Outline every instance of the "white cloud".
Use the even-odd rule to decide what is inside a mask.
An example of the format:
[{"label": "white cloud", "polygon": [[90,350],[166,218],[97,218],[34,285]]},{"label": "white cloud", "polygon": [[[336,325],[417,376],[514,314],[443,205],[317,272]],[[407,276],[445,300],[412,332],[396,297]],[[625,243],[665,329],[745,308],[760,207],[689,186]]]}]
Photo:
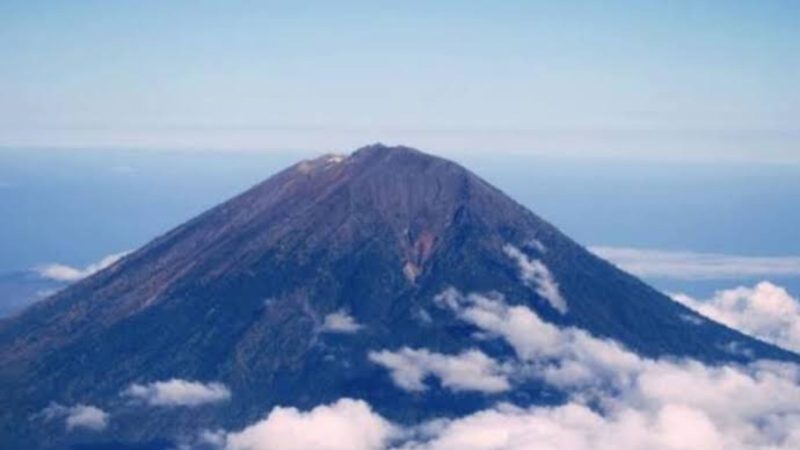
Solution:
[{"label": "white cloud", "polygon": [[77,405],[71,409],[69,414],[66,419],[66,423],[67,429],[82,428],[98,431],[105,429],[108,421],[108,414],[100,409],[96,407],[88,405]]},{"label": "white cloud", "polygon": [[522,251],[510,244],[506,244],[503,249],[505,253],[517,263],[520,273],[521,279],[527,284],[533,284],[537,293],[550,303],[550,305],[560,313],[565,314],[568,310],[567,303],[559,291],[559,287],[548,268],[539,260],[528,258]]},{"label": "white cloud", "polygon": [[604,416],[582,404],[570,403],[557,407],[536,407],[525,409],[503,406],[483,411],[455,420],[443,422],[433,437],[427,441],[407,443],[402,450],[602,450],[697,449],[711,450],[724,448],[723,439],[718,430],[705,415],[697,411],[677,406],[666,407],[652,416],[633,410],[626,411],[617,417]]},{"label": "white cloud", "polygon": [[106,412],[94,406],[81,404],[69,407],[57,403],[53,403],[43,410],[40,414],[45,420],[64,419],[65,427],[69,431],[79,428],[95,431],[102,431],[107,427],[109,416]]},{"label": "white cloud", "polygon": [[125,396],[152,406],[193,406],[230,400],[231,394],[227,387],[220,383],[203,383],[179,379],[172,379],[167,381],[160,381],[147,384],[132,384],[121,393]]},{"label": "white cloud", "polygon": [[344,311],[338,311],[327,315],[324,319],[321,329],[322,332],[337,333],[350,334],[358,332],[363,326],[357,323],[355,319]]},{"label": "white cloud", "polygon": [[58,263],[44,265],[35,269],[41,277],[62,282],[74,282],[92,275],[112,265],[129,253],[127,252],[120,253],[109,255],[97,262],[89,265],[82,269]]},{"label": "white cloud", "polygon": [[508,306],[499,295],[461,294],[453,288],[436,298],[439,304],[452,309],[457,316],[508,342],[519,356],[518,375],[539,377],[564,389],[571,398],[563,405],[519,407],[503,404],[462,417],[436,420],[401,429],[391,425],[362,402],[355,402],[359,407],[341,408],[342,401],[303,413],[291,408],[277,408],[264,420],[242,431],[224,436],[227,450],[317,449],[432,450],[572,450],[660,449],[669,450],[754,450],[759,449],[786,450],[800,448],[800,366],[762,361],[746,366],[707,366],[695,361],[657,360],[641,358],[614,342],[595,338],[582,330],[559,328],[544,322],[525,306]]},{"label": "white cloud", "polygon": [[366,402],[349,399],[341,399],[330,405],[319,406],[305,413],[294,408],[275,407],[266,418],[238,432],[230,433],[224,438],[226,450],[375,450],[385,449],[390,439],[398,432],[395,426],[374,412]]},{"label": "white cloud", "polygon": [[[500,294],[463,294],[452,287],[435,298],[437,304],[452,311],[456,317],[481,329],[489,337],[504,340],[515,351],[516,361],[503,365],[503,375],[516,382],[532,376],[563,390],[569,397],[563,405],[518,407],[503,403],[462,417],[434,420],[406,427],[391,424],[362,401],[345,399],[304,412],[293,408],[274,408],[266,418],[238,432],[205,433],[204,441],[228,450],[346,450],[614,450],[618,449],[709,450],[792,450],[800,448],[800,365],[763,361],[746,365],[710,366],[691,360],[641,358],[614,341],[596,338],[585,331],[571,327],[561,328],[545,322],[527,307],[508,305]],[[369,355],[398,374],[395,381],[414,390],[424,390],[423,379],[435,371],[443,379],[481,379],[484,370],[454,369],[436,358],[455,358],[422,350],[404,349],[398,352],[380,352]],[[479,367],[499,367],[481,353]]]},{"label": "white cloud", "polygon": [[570,386],[594,383],[606,383],[617,377],[625,376],[638,367],[639,357],[627,351],[614,341],[598,339],[577,328],[561,328],[545,322],[530,309],[524,306],[512,306],[505,303],[502,296],[498,294],[485,295],[474,293],[465,295],[450,287],[435,298],[435,302],[450,309],[461,319],[478,327],[491,335],[504,339],[514,350],[519,360],[537,365],[529,368],[553,384]]},{"label": "white cloud", "polygon": [[755,257],[681,251],[672,251],[615,247],[596,246],[589,248],[592,252],[629,272],[639,276],[694,280],[701,279],[723,279],[770,276],[800,276],[800,257]]},{"label": "white cloud", "polygon": [[494,393],[508,390],[510,385],[498,363],[478,350],[468,350],[456,355],[449,355],[431,352],[425,349],[416,349],[404,348],[395,352],[386,350],[378,352],[369,352],[369,359],[374,362],[387,368],[390,372],[392,379],[397,386],[408,391],[423,391],[428,388],[423,381],[430,376],[434,376],[440,379],[442,386],[453,391],[478,391],[488,393]]},{"label": "white cloud", "polygon": [[237,433],[215,434],[209,441],[222,442],[226,450],[319,449],[431,450],[614,450],[618,449],[713,450],[797,449],[800,444],[800,393],[796,367],[768,364],[746,367],[708,367],[696,362],[675,363],[663,361],[641,360],[640,373],[627,384],[621,384],[586,395],[582,390],[575,390],[571,400],[559,406],[533,406],[524,408],[503,404],[462,417],[432,421],[401,429],[374,413],[365,402],[344,399],[328,406],[320,406],[308,412],[301,412],[293,408],[275,408],[267,418]]},{"label": "white cloud", "polygon": [[673,296],[675,300],[693,309],[702,315],[753,336],[800,353],[800,300],[794,298],[783,288],[768,282],[762,282],[751,288],[745,287],[719,291],[710,299],[698,300],[683,294],[677,294]]},{"label": "white cloud", "polygon": [[[406,448],[433,450],[466,449],[512,449],[555,448],[564,449],[663,448],[667,449],[714,448],[725,449],[796,448],[800,442],[800,387],[800,366],[760,362],[745,366],[706,366],[696,361],[656,360],[641,358],[615,342],[594,337],[582,330],[558,327],[544,322],[528,307],[507,305],[500,295],[462,294],[453,288],[436,297],[438,303],[451,309],[462,319],[506,341],[515,351],[522,365],[521,375],[536,377],[563,389],[572,398],[568,404],[557,408],[533,407],[527,410],[486,411],[446,423],[425,443],[413,443]],[[591,411],[586,405],[596,405]]]}]

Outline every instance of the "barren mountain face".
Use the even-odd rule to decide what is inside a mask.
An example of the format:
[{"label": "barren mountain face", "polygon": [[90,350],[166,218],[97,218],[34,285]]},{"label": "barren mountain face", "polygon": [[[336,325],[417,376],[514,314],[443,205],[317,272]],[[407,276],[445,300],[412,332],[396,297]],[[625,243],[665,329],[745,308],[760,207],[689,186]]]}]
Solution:
[{"label": "barren mountain face", "polygon": [[[104,433],[115,442],[153,443],[201,428],[241,428],[277,405],[311,407],[345,397],[365,399],[383,416],[400,423],[468,413],[501,401],[519,404],[554,404],[564,398],[558,388],[531,380],[507,390],[499,379],[477,392],[435,388],[420,396],[400,389],[384,368],[403,348],[423,348],[454,355],[473,349],[500,360],[514,352],[505,342],[477,338],[478,328],[452,315],[454,293],[482,292],[513,305],[525,305],[549,323],[580,328],[599,338],[611,338],[643,357],[689,357],[708,363],[747,362],[755,358],[799,361],[797,356],[704,319],[594,255],[472,173],[454,163],[409,148],[372,145],[347,156],[329,155],[297,164],[160,237],[109,268],[0,323],[0,441],[3,448],[58,448],[87,439],[87,435],[45,432],[34,418],[50,405],[99,405],[113,417]],[[221,384],[208,402],[195,408],[167,408],[144,414],[130,400],[159,401],[160,384],[147,391],[153,382],[175,379]],[[432,358],[425,354],[405,353],[408,358]],[[405,380],[414,392],[414,377]]]}]

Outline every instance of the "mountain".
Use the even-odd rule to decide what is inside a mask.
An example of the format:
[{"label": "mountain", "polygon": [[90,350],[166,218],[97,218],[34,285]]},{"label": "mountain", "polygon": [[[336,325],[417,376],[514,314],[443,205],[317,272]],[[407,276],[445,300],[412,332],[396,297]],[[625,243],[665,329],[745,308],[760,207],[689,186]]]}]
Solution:
[{"label": "mountain", "polygon": [[[409,148],[371,145],[346,156],[330,155],[299,163],[158,238],[112,266],[55,294],[0,324],[0,448],[59,448],[93,439],[129,444],[158,442],[201,429],[240,428],[261,417],[275,404],[308,408],[346,396],[368,400],[382,415],[400,423],[471,412],[500,400],[515,403],[557,403],[564,397],[557,389],[533,381],[511,391],[493,393],[454,393],[443,389],[421,396],[398,390],[385,370],[370,360],[369,351],[409,347],[453,354],[475,346],[498,359],[512,351],[494,340],[474,340],[475,329],[442,309],[435,299],[452,286],[464,292],[495,292],[512,304],[526,305],[553,325],[579,327],[596,336],[612,339],[645,357],[689,357],[708,363],[747,362],[755,358],[800,361],[798,356],[707,320],[596,256],[474,174],[455,163]],[[193,408],[136,409],[123,394],[132,386],[173,379],[221,383],[229,389],[230,400]],[[62,405],[99,405],[113,417],[100,439],[87,432],[64,433],[63,427],[35,419],[55,403]]]}]

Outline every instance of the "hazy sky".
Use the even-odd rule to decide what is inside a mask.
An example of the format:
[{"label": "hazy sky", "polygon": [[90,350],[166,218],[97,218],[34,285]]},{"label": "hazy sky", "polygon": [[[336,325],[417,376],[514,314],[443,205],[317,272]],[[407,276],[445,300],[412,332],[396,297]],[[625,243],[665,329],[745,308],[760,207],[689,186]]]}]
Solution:
[{"label": "hazy sky", "polygon": [[613,155],[676,159],[759,159],[800,162],[800,88],[800,1],[774,1],[477,1],[401,2],[67,1],[4,0],[0,5],[0,146],[210,148],[347,150],[374,141],[401,142],[437,151],[461,150],[555,152],[564,154]]}]

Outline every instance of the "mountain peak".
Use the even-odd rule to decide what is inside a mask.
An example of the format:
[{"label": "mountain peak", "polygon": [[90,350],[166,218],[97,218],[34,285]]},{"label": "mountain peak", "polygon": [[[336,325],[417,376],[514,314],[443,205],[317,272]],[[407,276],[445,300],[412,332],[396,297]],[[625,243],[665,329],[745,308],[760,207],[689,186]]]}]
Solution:
[{"label": "mountain peak", "polygon": [[355,162],[363,164],[375,164],[387,159],[402,158],[415,158],[419,160],[434,160],[439,158],[408,146],[399,145],[395,146],[391,146],[380,143],[374,143],[357,149],[348,155],[339,153],[330,153],[302,161],[297,165],[302,166],[322,166],[344,162]]},{"label": "mountain peak", "polygon": [[[299,162],[293,166],[294,170],[303,175],[314,175],[324,173],[328,173],[331,182],[344,183],[354,182],[365,176],[375,177],[381,180],[396,179],[398,175],[407,176],[410,172],[424,170],[429,166],[436,165],[466,174],[467,170],[449,161],[407,146],[389,146],[379,143],[359,148],[348,155],[331,153]],[[437,174],[429,173],[426,178],[433,180],[437,179]],[[338,169],[331,173],[327,171],[334,168]]]},{"label": "mountain peak", "polygon": [[378,165],[392,169],[410,169],[424,167],[433,164],[454,164],[436,156],[421,151],[411,147],[401,145],[393,146],[376,143],[358,149],[352,153],[348,159],[354,164],[361,165],[366,167]]},{"label": "mountain peak", "polygon": [[392,154],[396,155],[399,154],[409,154],[432,156],[428,155],[417,149],[402,145],[391,146],[378,142],[376,143],[364,146],[356,150],[352,154],[352,156],[374,156],[379,155],[384,156]]},{"label": "mountain peak", "polygon": [[[159,237],[111,267],[65,289],[10,320],[0,322],[0,405],[14,405],[19,414],[0,416],[0,443],[11,438],[11,429],[33,440],[39,435],[29,417],[53,402],[98,404],[124,416],[127,406],[118,396],[128,385],[165,379],[220,380],[234,393],[228,402],[197,417],[190,412],[141,418],[134,427],[117,420],[114,431],[123,441],[160,437],[162,432],[182,432],[186,422],[208,429],[240,427],[275,405],[308,407],[344,396],[366,399],[382,414],[399,422],[477,410],[500,401],[551,401],[539,385],[487,396],[411,395],[399,391],[368,356],[371,350],[410,347],[451,354],[476,347],[502,360],[510,349],[489,338],[474,339],[478,330],[465,325],[437,301],[446,292],[480,293],[531,309],[548,322],[580,328],[593,335],[614,340],[643,356],[691,357],[704,361],[746,361],[754,357],[796,361],[798,357],[707,320],[597,257],[464,167],[408,147],[373,144],[348,155],[327,155],[299,163]],[[36,448],[21,441],[15,448]]]}]

